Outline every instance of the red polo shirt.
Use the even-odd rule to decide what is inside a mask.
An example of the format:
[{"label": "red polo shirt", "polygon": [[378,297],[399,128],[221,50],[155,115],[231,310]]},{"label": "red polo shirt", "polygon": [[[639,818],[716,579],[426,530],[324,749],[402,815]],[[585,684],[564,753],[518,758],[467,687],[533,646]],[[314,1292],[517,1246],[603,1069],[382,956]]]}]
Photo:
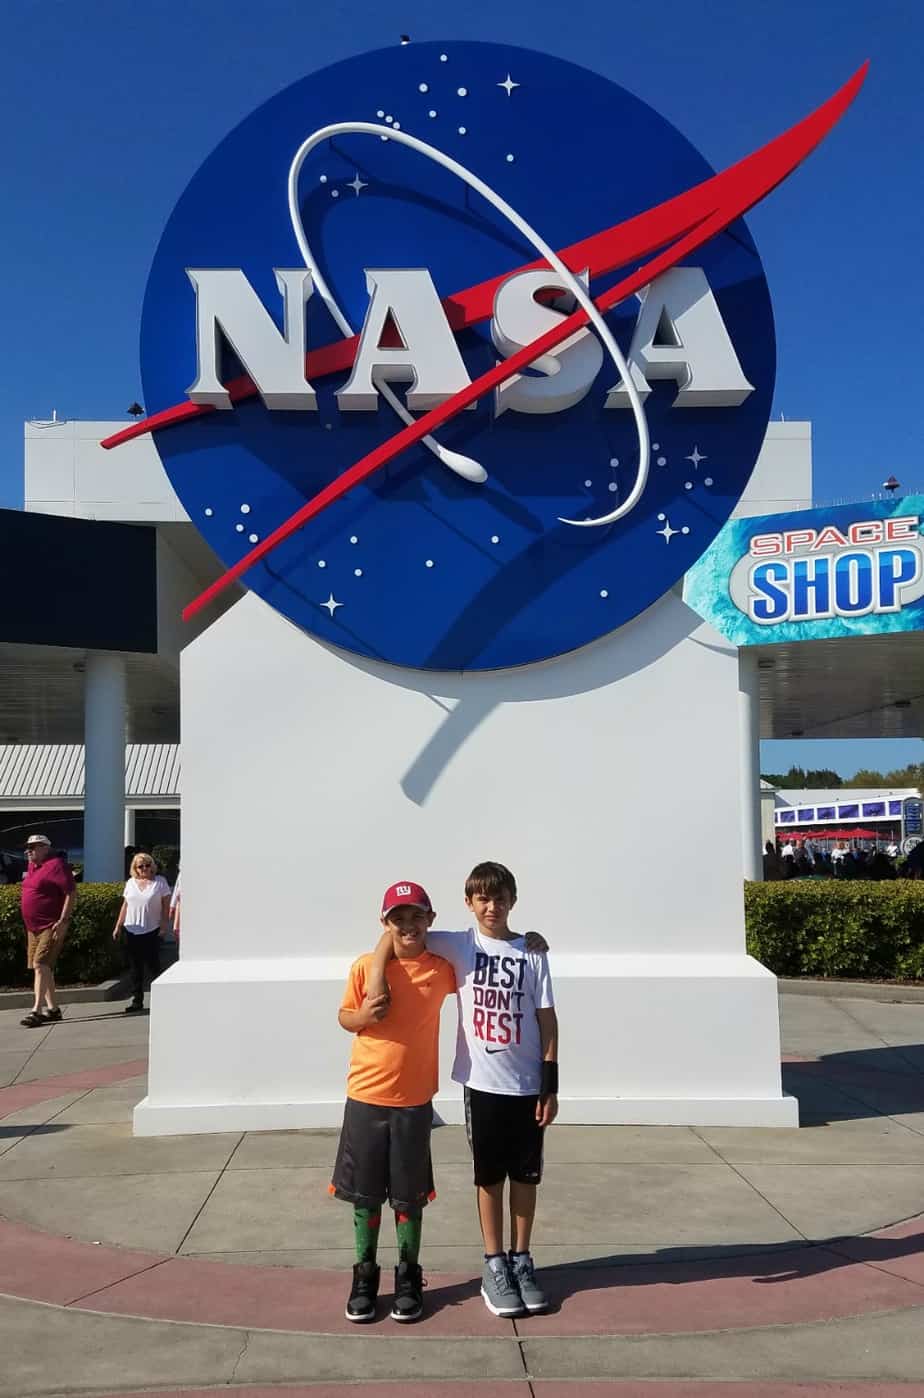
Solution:
[{"label": "red polo shirt", "polygon": [[27,869],[22,882],[21,909],[23,920],[28,931],[35,933],[49,927],[60,918],[66,898],[75,889],[75,881],[71,870],[62,857],[50,856],[39,865],[32,864]]}]

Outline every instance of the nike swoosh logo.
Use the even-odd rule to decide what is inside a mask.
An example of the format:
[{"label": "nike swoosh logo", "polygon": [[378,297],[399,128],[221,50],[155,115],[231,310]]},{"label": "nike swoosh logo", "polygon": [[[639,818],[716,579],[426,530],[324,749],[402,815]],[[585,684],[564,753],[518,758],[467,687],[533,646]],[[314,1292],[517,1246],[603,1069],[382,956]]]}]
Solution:
[{"label": "nike swoosh logo", "polygon": [[506,1051],[509,1046],[505,1046],[501,1048],[490,1048],[486,1047],[485,1052],[488,1054],[494,1054]]}]

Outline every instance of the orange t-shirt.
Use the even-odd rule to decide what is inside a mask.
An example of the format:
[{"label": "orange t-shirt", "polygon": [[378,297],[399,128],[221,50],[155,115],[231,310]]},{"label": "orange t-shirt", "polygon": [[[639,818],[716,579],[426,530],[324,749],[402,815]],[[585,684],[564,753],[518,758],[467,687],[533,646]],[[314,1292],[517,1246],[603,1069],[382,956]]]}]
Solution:
[{"label": "orange t-shirt", "polygon": [[[354,1034],[347,1084],[347,1096],[352,1099],[382,1106],[417,1106],[430,1101],[438,1087],[438,1047],[440,1011],[445,998],[457,991],[453,969],[445,959],[425,951],[421,957],[407,960],[392,959],[386,965],[386,977],[392,999],[386,1018]],[[360,956],[351,969],[340,1009],[354,1011],[362,1005],[372,955]]]}]

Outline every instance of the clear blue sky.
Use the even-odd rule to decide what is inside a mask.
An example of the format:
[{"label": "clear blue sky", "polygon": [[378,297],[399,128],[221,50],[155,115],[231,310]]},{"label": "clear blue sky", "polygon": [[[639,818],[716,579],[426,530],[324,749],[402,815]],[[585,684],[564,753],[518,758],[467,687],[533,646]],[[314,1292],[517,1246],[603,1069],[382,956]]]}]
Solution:
[{"label": "clear blue sky", "polygon": [[[0,414],[0,507],[22,504],[22,422],[30,417],[116,418],[140,393],[137,328],[147,271],[162,226],[188,179],[222,136],[255,106],[308,71],[364,49],[396,42],[400,31],[417,38],[486,38],[543,48],[600,70],[659,109],[721,169],[794,122],[831,93],[868,57],[871,75],[852,111],[809,162],[749,216],[774,297],[779,348],[776,413],[814,421],[817,501],[868,497],[891,472],[910,490],[924,486],[917,407],[924,350],[924,279],[921,252],[924,8],[917,0],[681,0],[615,5],[606,0],[490,0],[452,8],[418,0],[310,4],[303,0],[163,0],[133,7],[119,0],[4,0],[0,84],[3,183]],[[865,764],[892,766],[924,756],[920,743],[835,744],[845,773]],[[790,765],[817,743],[768,746],[765,765]],[[608,175],[619,181],[618,146]]]}]

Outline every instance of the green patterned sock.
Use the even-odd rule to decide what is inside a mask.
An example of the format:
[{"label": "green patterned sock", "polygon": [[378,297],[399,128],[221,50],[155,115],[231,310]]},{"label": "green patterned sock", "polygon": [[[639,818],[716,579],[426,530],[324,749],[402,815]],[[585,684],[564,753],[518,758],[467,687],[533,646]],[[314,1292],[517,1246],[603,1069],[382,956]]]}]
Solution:
[{"label": "green patterned sock", "polygon": [[399,1262],[404,1262],[417,1265],[420,1252],[422,1225],[422,1209],[409,1211],[395,1210],[395,1219]]},{"label": "green patterned sock", "polygon": [[375,1262],[381,1221],[381,1210],[357,1207],[354,1210],[354,1235],[357,1262]]}]

